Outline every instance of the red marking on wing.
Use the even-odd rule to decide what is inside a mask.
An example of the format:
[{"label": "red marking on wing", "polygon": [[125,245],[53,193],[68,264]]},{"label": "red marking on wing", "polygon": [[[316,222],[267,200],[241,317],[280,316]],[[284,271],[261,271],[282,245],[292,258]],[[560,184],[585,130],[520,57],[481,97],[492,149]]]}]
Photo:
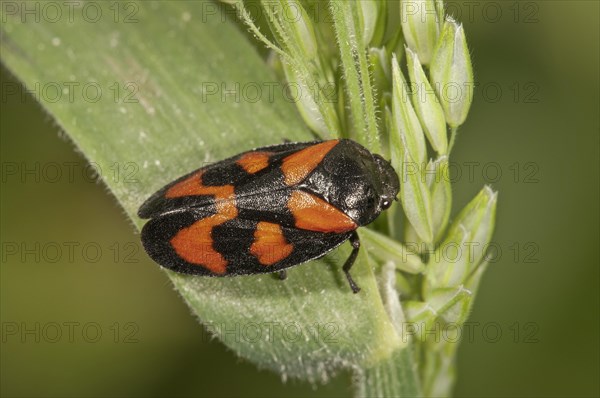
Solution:
[{"label": "red marking on wing", "polygon": [[202,186],[200,171],[170,188],[165,195],[169,198],[196,195],[213,195],[217,213],[196,222],[190,226],[182,229],[171,239],[170,243],[178,255],[186,261],[206,268],[217,275],[226,273],[227,260],[218,252],[214,248],[211,234],[214,227],[237,217],[238,211],[235,202],[234,187],[230,185],[216,186]]},{"label": "red marking on wing", "polygon": [[265,169],[268,166],[271,153],[267,152],[248,152],[238,159],[236,163],[242,167],[246,172],[250,174],[254,174],[261,170]]},{"label": "red marking on wing", "polygon": [[275,223],[263,222],[259,222],[256,230],[254,234],[255,239],[250,248],[250,253],[256,257],[257,257],[260,264],[267,266],[271,265],[289,256],[293,250],[293,245],[288,243],[283,234],[281,226]]},{"label": "red marking on wing", "polygon": [[358,227],[356,223],[344,213],[323,200],[313,195],[303,191],[297,190],[290,195],[287,205],[294,217],[296,227],[302,229],[311,231],[341,233],[354,230]]},{"label": "red marking on wing", "polygon": [[281,167],[285,179],[285,183],[289,186],[297,184],[307,177],[310,172],[314,170],[332,148],[336,146],[339,142],[339,140],[331,140],[310,146],[284,158]]},{"label": "red marking on wing", "polygon": [[219,199],[232,198],[234,189],[233,185],[211,186],[204,186],[202,183],[202,171],[198,171],[186,179],[170,187],[165,194],[166,198],[171,198],[187,196],[204,195],[214,195],[216,200]]}]

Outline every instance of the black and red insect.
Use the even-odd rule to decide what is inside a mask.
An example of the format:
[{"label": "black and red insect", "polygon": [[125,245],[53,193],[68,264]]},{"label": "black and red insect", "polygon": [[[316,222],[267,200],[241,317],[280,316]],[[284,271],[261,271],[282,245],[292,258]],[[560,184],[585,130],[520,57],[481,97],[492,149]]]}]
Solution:
[{"label": "black and red insect", "polygon": [[342,268],[354,293],[360,290],[349,273],[358,253],[360,244],[356,229],[373,221],[381,212],[389,207],[399,191],[398,176],[388,161],[350,140],[342,139],[302,143],[288,143],[255,149],[199,169],[172,182],[154,194],[139,208],[138,215],[142,218],[152,218],[143,227],[141,239],[147,252],[153,260],[165,267],[177,272],[210,276],[227,276],[279,272],[283,275],[286,268],[321,257],[349,239],[354,249]]}]

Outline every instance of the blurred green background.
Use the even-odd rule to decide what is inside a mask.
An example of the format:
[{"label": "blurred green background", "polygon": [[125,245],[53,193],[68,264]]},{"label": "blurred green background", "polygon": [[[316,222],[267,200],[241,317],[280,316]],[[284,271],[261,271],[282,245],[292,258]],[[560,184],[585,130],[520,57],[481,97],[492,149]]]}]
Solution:
[{"label": "blurred green background", "polygon": [[[500,192],[495,240],[500,253],[485,275],[470,319],[472,333],[464,336],[459,352],[456,396],[599,396],[599,144],[599,2],[592,1],[501,2],[449,2],[449,11],[464,23],[479,87],[467,122],[461,130],[455,151],[455,209],[461,208],[486,182]],[[3,67],[1,77],[1,260],[1,396],[346,396],[351,393],[349,372],[341,374],[324,387],[291,381],[282,384],[277,375],[262,371],[234,356],[199,326],[159,268],[146,257],[139,244],[139,237],[110,193],[90,178],[87,164],[30,96],[11,93],[16,82]],[[126,169],[101,170],[105,174],[119,172],[122,179]]]}]

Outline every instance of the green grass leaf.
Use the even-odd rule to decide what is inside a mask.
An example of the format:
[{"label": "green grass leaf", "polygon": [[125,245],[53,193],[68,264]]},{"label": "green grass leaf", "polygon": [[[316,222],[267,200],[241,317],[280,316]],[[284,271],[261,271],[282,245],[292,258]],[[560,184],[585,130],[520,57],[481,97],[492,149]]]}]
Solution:
[{"label": "green grass leaf", "polygon": [[[283,98],[281,86],[269,87],[277,81],[244,37],[220,12],[213,2],[131,2],[116,15],[113,2],[100,2],[102,16],[95,23],[82,18],[79,12],[73,21],[38,21],[2,11],[2,61],[28,89],[41,93],[38,100],[85,156],[106,171],[114,164],[133,167],[131,178],[105,178],[105,182],[138,229],[144,222],[135,216],[138,207],[150,194],[173,179],[205,164],[254,147],[290,140],[309,140],[312,136],[301,120],[293,104]],[[400,346],[400,339],[382,303],[373,272],[363,252],[352,271],[356,281],[363,289],[360,294],[352,295],[340,267],[350,250],[345,246],[325,258],[291,270],[287,281],[281,282],[268,275],[220,279],[167,274],[195,314],[231,349],[260,366],[287,375],[313,380],[326,379],[332,369],[342,366],[371,366],[388,357]],[[250,99],[258,88],[261,94],[256,101]],[[59,88],[57,100],[52,87]]]}]

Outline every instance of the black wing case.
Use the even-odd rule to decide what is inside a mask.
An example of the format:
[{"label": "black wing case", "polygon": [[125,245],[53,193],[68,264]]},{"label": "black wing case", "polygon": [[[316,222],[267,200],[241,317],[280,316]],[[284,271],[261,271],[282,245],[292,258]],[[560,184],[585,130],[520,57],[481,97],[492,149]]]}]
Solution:
[{"label": "black wing case", "polygon": [[[197,211],[188,211],[163,215],[148,222],[142,230],[142,241],[146,250],[153,260],[165,267],[177,272],[210,276],[227,276],[264,273],[270,273],[291,267],[323,256],[347,240],[352,233],[326,233],[309,231],[286,227],[273,223],[235,218],[218,225],[213,225],[205,220],[212,218],[205,213]],[[185,239],[188,232],[190,239]]]},{"label": "black wing case", "polygon": [[[187,174],[168,184],[155,193],[142,204],[138,211],[138,217],[143,218],[151,218],[174,211],[183,211],[193,207],[203,209],[209,213],[215,213],[214,202],[215,194],[200,195],[196,194],[174,196],[170,197],[166,194],[175,187],[186,182],[192,182],[197,178],[200,185],[208,187],[231,186],[238,187],[247,184],[260,175],[268,174],[272,169],[271,165],[287,155],[315,144],[317,142],[307,142],[305,143],[287,143],[254,149],[196,170]],[[258,160],[261,155],[268,163],[264,169],[256,170],[250,166]],[[244,159],[248,160],[244,164]]]}]

